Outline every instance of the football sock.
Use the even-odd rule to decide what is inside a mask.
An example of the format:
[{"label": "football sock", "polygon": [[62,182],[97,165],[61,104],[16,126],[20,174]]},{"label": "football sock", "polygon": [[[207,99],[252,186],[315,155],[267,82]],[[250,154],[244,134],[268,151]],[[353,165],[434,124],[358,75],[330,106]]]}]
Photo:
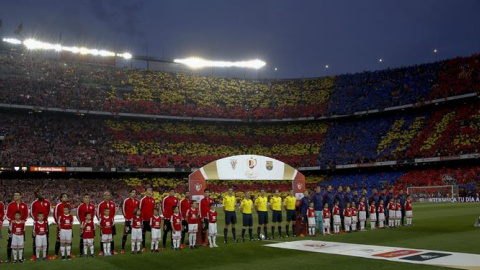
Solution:
[{"label": "football sock", "polygon": [[125,247],[127,240],[127,235],[125,235],[127,234],[123,235],[122,240],[122,249],[125,249]]}]

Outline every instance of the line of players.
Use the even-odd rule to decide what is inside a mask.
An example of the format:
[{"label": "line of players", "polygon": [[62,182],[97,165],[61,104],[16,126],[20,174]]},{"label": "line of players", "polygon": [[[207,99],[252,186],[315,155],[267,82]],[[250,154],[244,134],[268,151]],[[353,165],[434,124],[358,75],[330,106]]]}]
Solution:
[{"label": "line of players", "polygon": [[[151,252],[158,252],[160,239],[163,244],[162,250],[165,249],[169,232],[173,250],[179,250],[184,247],[185,234],[189,234],[189,244],[191,249],[196,249],[196,237],[201,217],[205,223],[202,230],[203,243],[206,247],[207,237],[211,248],[218,247],[216,243],[217,214],[214,203],[207,189],[206,196],[199,202],[190,202],[188,191],[184,199],[180,200],[175,196],[175,190],[171,189],[168,195],[162,200],[161,207],[156,204],[151,187],[147,187],[145,196],[141,200],[137,200],[137,192],[134,188],[130,190],[129,197],[124,200],[121,207],[125,222],[122,240],[122,254],[124,253],[128,235],[131,235],[131,254],[139,254],[146,251],[146,233],[151,231]],[[2,224],[5,216],[8,221],[7,259],[3,263],[14,262],[24,263],[25,224],[30,214],[34,222],[32,233],[33,243],[32,247],[33,251],[32,261],[49,260],[56,260],[61,252],[62,260],[69,260],[74,257],[71,251],[73,234],[72,230],[74,221],[72,214],[72,207],[68,202],[68,196],[65,192],[61,194],[60,201],[55,207],[53,214],[56,232],[55,255],[51,257],[48,255],[50,230],[48,222],[51,204],[43,195],[40,189],[35,192],[36,199],[29,207],[22,199],[22,193],[18,191],[13,193],[13,201],[5,209],[5,205],[0,201],[0,224]],[[116,214],[117,206],[111,199],[110,191],[104,191],[104,200],[96,207],[90,201],[89,195],[85,194],[82,202],[76,210],[76,217],[80,224],[79,249],[82,257],[86,257],[89,248],[91,257],[95,257],[93,241],[96,233],[95,215],[97,218],[101,237],[100,256],[110,256],[117,253],[115,250],[114,237],[117,233],[114,219]],[[2,237],[0,229],[0,241]]]},{"label": "line of players", "polygon": [[[406,216],[407,226],[412,226],[412,202],[410,196],[405,197],[402,190],[395,196],[391,188],[388,193],[386,189],[378,193],[376,188],[372,188],[372,195],[368,198],[366,190],[362,190],[362,195],[358,195],[357,190],[352,193],[349,187],[343,193],[343,187],[340,185],[335,193],[332,186],[328,185],[325,191],[319,185],[310,197],[308,190],[304,192],[304,197],[300,200],[300,205],[303,221],[308,224],[308,235],[314,235],[317,225],[322,234],[330,234],[330,228],[332,228],[334,234],[339,234],[341,227],[347,232],[357,231],[358,228],[362,231],[366,229],[366,224],[368,217],[370,220],[370,225],[371,229],[396,227],[404,225],[404,219]],[[384,223],[388,221],[388,226]]]},{"label": "line of players", "polygon": [[[125,247],[128,235],[131,233],[132,253],[146,252],[145,242],[147,230],[152,233],[151,252],[158,251],[159,242],[161,237],[164,250],[167,240],[167,233],[171,233],[172,248],[180,251],[188,232],[190,248],[195,249],[199,218],[203,220],[202,233],[203,246],[207,244],[207,234],[210,247],[216,247],[216,220],[217,216],[209,191],[205,189],[205,197],[200,202],[200,207],[196,201],[191,204],[188,191],[182,201],[175,196],[175,190],[171,189],[168,196],[163,199],[161,207],[156,207],[152,188],[146,188],[146,194],[141,200],[137,200],[137,190],[131,189],[129,197],[122,202],[122,213],[125,219],[121,253],[125,253]],[[292,236],[296,236],[295,224],[296,218],[296,198],[292,191],[283,201],[278,190],[269,200],[263,188],[254,203],[247,191],[239,206],[243,218],[242,238],[244,242],[247,230],[251,241],[268,238],[268,211],[272,211],[271,237],[275,237],[275,228],[277,228],[279,237],[283,237],[282,230],[282,208],[286,211],[285,237],[289,237],[289,227],[292,226]],[[321,196],[326,202],[321,212],[316,209],[315,193],[310,197],[306,190],[299,206],[303,221],[300,226],[300,232],[307,223],[309,235],[314,235],[316,225],[320,223],[319,229],[323,234],[330,233],[331,226],[334,233],[339,233],[342,225],[347,232],[356,230],[358,221],[361,230],[366,228],[367,209],[364,196],[358,206],[347,202],[342,210],[340,200],[335,199],[331,209],[327,193]],[[114,238],[116,231],[114,219],[117,208],[115,203],[110,200],[111,194],[106,191],[102,202],[96,207],[91,203],[88,195],[84,195],[84,202],[78,206],[76,213],[81,226],[79,243],[81,255],[86,256],[89,247],[92,256],[94,254],[93,243],[95,232],[94,215],[99,221],[101,238],[100,255],[110,256],[117,253],[114,248]],[[6,216],[10,223],[7,253],[8,258],[7,262],[11,261],[12,249],[14,254],[14,260],[23,261],[24,224],[29,214],[28,206],[21,200],[21,192],[15,192],[13,202],[8,205]],[[30,214],[34,220],[33,241],[33,260],[39,260],[42,252],[44,261],[50,259],[47,252],[49,248],[48,238],[49,232],[47,220],[50,210],[50,202],[44,198],[40,190],[35,193],[37,198],[32,204]],[[60,203],[56,205],[53,215],[56,225],[57,240],[55,246],[55,254],[51,259],[56,259],[61,251],[63,260],[72,258],[71,249],[73,219],[67,194],[62,194]],[[371,227],[384,228],[383,222],[388,219],[389,227],[398,226],[400,222],[399,199],[390,200],[386,213],[381,198],[377,207],[373,200],[369,208]],[[235,212],[236,200],[233,189],[229,188],[227,194],[222,198],[225,216],[224,242],[227,243],[228,230],[231,226],[233,242],[238,242],[235,227],[237,221]],[[258,214],[257,238],[253,238],[253,210]],[[407,212],[407,225],[411,225],[411,201],[408,197],[405,205]],[[3,221],[3,205],[0,205],[0,220]],[[330,185],[326,192],[330,192]],[[320,194],[319,187],[316,192]],[[164,232],[162,238],[161,228]]]}]

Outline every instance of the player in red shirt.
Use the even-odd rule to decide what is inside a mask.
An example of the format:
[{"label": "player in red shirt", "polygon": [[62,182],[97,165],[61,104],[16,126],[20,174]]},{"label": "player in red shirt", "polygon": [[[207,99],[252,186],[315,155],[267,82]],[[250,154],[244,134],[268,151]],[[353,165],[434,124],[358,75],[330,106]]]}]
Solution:
[{"label": "player in red shirt", "polygon": [[376,204],[374,200],[372,200],[369,211],[370,218],[371,224],[371,230],[374,230],[376,226],[377,218],[376,208]]},{"label": "player in red shirt", "polygon": [[[141,214],[141,210],[138,208],[134,210],[134,214],[132,219],[132,223],[131,244],[131,253],[133,254],[137,253],[140,254],[142,253],[141,249],[142,235],[143,220]],[[135,251],[135,244],[137,247],[137,251]]]},{"label": "player in red shirt", "polygon": [[152,196],[153,196],[153,188],[151,187],[147,187],[146,190],[146,196],[143,197],[140,201],[140,207],[142,215],[143,222],[142,239],[142,248],[143,246],[142,252],[146,252],[146,233],[147,231],[151,232],[150,221],[153,215],[154,210],[156,205],[155,200]]},{"label": "player in red shirt", "polygon": [[357,231],[358,213],[358,211],[355,202],[352,201],[350,209],[351,209],[352,226],[351,224],[352,233]]},{"label": "player in red shirt", "polygon": [[[43,217],[47,219],[46,222],[48,225],[48,217],[50,213],[51,207],[51,203],[46,199],[44,197],[41,191],[36,189],[35,194],[36,200],[32,202],[31,206],[30,207],[30,214],[35,223],[38,219],[38,214],[41,213],[43,214]],[[32,231],[32,237],[35,241],[32,241],[33,251],[31,261],[35,261],[37,258],[36,254],[37,254],[36,242],[35,240],[34,231]],[[47,240],[46,247],[45,247],[48,253],[48,249],[49,245],[48,243],[49,233],[47,229],[46,242]],[[47,259],[51,259],[50,258],[47,253],[46,257]]]},{"label": "player in red shirt", "polygon": [[385,217],[385,211],[383,199],[379,201],[378,212],[378,217],[379,227],[380,229],[384,229]]},{"label": "player in red shirt", "polygon": [[206,246],[207,242],[208,231],[209,221],[207,216],[210,210],[210,205],[214,203],[214,201],[210,196],[210,190],[205,188],[204,193],[205,197],[200,200],[200,216],[203,220],[202,229],[202,238],[203,246]]},{"label": "player in red shirt", "polygon": [[366,211],[365,197],[362,196],[360,200],[359,206],[358,209],[358,214],[360,226],[360,230],[363,231],[365,231],[366,227],[366,220],[367,216]]},{"label": "player in red shirt", "polygon": [[129,198],[127,198],[123,201],[122,206],[122,213],[125,219],[124,230],[122,241],[122,249],[121,253],[124,254],[125,252],[125,247],[127,239],[128,234],[131,234],[131,224],[134,214],[135,208],[139,208],[140,202],[136,197],[137,197],[137,193],[136,189],[131,189],[130,191]]},{"label": "player in red shirt", "polygon": [[[97,207],[97,218],[100,220],[105,212],[105,209],[108,208],[109,210],[109,214],[113,220],[116,214],[116,206],[115,202],[111,201],[111,194],[109,191],[105,191],[103,195],[105,200],[101,202]],[[117,253],[114,248],[114,237],[116,234],[116,229],[115,224],[113,224],[112,231],[112,238],[111,242],[109,246],[110,246],[112,250],[108,253],[113,255],[117,254]],[[103,256],[104,252],[104,246],[101,242],[100,249],[101,247],[101,251],[98,256]]]},{"label": "player in red shirt", "polygon": [[151,252],[159,252],[158,247],[161,236],[162,220],[162,216],[158,213],[161,213],[161,209],[155,208],[154,211],[152,218],[150,219],[151,235],[152,236],[151,243]]},{"label": "player in red shirt", "polygon": [[314,207],[314,203],[312,202],[309,203],[309,207],[307,210],[308,228],[308,234],[311,236],[315,236],[316,223],[316,219],[317,215],[315,210]]},{"label": "player in red shirt", "polygon": [[396,202],[396,211],[395,226],[397,227],[401,226],[402,212],[402,206],[400,202],[400,198],[397,197]]},{"label": "player in red shirt", "polygon": [[185,196],[179,203],[179,213],[181,214],[182,218],[182,227],[181,244],[181,248],[185,248],[184,242],[185,236],[188,232],[188,225],[186,213],[191,207],[190,199],[190,195],[189,191],[185,191]]},{"label": "player in red shirt", "polygon": [[32,232],[34,239],[36,249],[35,254],[34,252],[37,261],[40,261],[40,253],[42,250],[43,260],[45,261],[49,259],[46,257],[47,249],[47,237],[49,228],[48,225],[48,221],[44,221],[44,217],[45,217],[43,212],[38,212],[37,216],[35,217],[34,226]]},{"label": "player in red shirt", "polygon": [[61,193],[60,198],[61,202],[57,203],[55,207],[53,215],[55,222],[57,225],[56,235],[57,235],[55,246],[55,254],[53,258],[52,259],[54,260],[58,258],[58,255],[60,251],[60,245],[61,247],[59,235],[60,237],[60,229],[58,223],[58,219],[62,216],[64,212],[63,208],[67,207],[70,209],[72,208],[70,204],[68,202],[68,195],[65,193]]},{"label": "player in red shirt", "polygon": [[216,243],[217,229],[217,223],[218,217],[217,213],[215,209],[215,204],[211,202],[209,212],[207,212],[207,218],[209,223],[208,228],[209,240],[210,248],[214,247],[218,247]]},{"label": "player in red shirt", "polygon": [[63,215],[61,215],[58,219],[58,224],[60,229],[59,240],[60,238],[62,260],[63,259],[64,260],[68,259],[69,261],[73,257],[71,252],[72,236],[73,220],[73,216],[69,213],[71,213],[70,207],[66,206],[64,207],[63,208]]},{"label": "player in red shirt", "polygon": [[199,216],[198,202],[194,201],[191,208],[187,211],[186,215],[188,223],[189,239],[190,250],[191,249],[197,249],[196,242],[197,235],[198,229],[198,225],[200,217]]},{"label": "player in red shirt", "polygon": [[321,232],[325,235],[330,235],[330,222],[331,214],[329,209],[328,208],[328,203],[325,203],[324,206],[324,208],[322,212],[322,216],[324,224],[323,230],[325,231]]},{"label": "player in red shirt", "polygon": [[[4,224],[3,223],[5,216],[5,207],[4,203],[0,201],[0,224]],[[1,241],[3,237],[2,236],[2,231],[0,228],[0,255],[1,253]],[[0,261],[1,263],[1,258]]]},{"label": "player in red shirt", "polygon": [[[82,203],[77,207],[76,216],[80,224],[84,223],[86,219],[86,213],[90,213],[91,217],[95,216],[95,205],[90,203],[90,196],[86,193],[83,198],[83,203]],[[84,241],[80,240],[82,241],[79,241],[79,246],[80,256],[85,255],[87,254],[83,254],[84,248]],[[83,239],[83,230],[80,230],[80,239]]]},{"label": "player in red shirt", "polygon": [[393,227],[395,226],[396,212],[396,204],[393,198],[388,204],[388,223],[389,227]]},{"label": "player in red shirt", "polygon": [[[20,215],[20,221],[25,222],[28,218],[29,213],[28,209],[28,205],[24,202],[22,200],[22,196],[21,192],[17,191],[13,193],[13,199],[15,200],[8,204],[7,208],[6,215],[7,220],[11,223],[16,219],[16,213],[18,212]],[[12,242],[13,238],[11,236],[11,232],[9,229],[8,234],[9,236],[7,246],[7,254],[8,260],[5,262],[10,262],[11,260],[12,248]]]},{"label": "player in red shirt", "polygon": [[[164,249],[166,246],[167,236],[168,232],[172,231],[172,227],[171,218],[173,214],[173,208],[174,206],[178,207],[179,200],[178,199],[175,195],[175,189],[171,188],[169,192],[169,196],[165,197],[162,201],[162,207],[164,219],[164,231],[162,239]],[[172,239],[172,247],[173,245],[173,237]]]},{"label": "player in red shirt", "polygon": [[14,263],[18,262],[17,261],[17,254],[18,252],[18,256],[19,262],[23,263],[24,262],[23,255],[24,243],[25,225],[25,221],[21,219],[21,215],[22,215],[20,211],[17,211],[14,215],[14,220],[11,221],[9,227],[9,231],[12,236],[11,245],[10,245],[12,250],[13,250]]},{"label": "player in red shirt", "polygon": [[87,211],[84,216],[84,218],[80,225],[81,225],[82,234],[82,239],[79,241],[83,242],[83,257],[86,257],[88,252],[88,247],[90,247],[91,254],[90,255],[91,257],[95,257],[94,252],[94,245],[95,229],[95,225],[93,220],[94,214],[93,214],[89,211]]},{"label": "player in red shirt", "polygon": [[170,216],[171,220],[172,234],[173,247],[175,251],[179,251],[180,249],[180,242],[182,226],[181,222],[182,220],[181,216],[179,212],[178,206],[174,206],[172,207],[173,213],[171,217]]},{"label": "player in red shirt", "polygon": [[332,208],[333,224],[334,230],[334,234],[338,234],[340,233],[341,219],[340,210],[339,205],[338,207],[339,201],[337,200],[335,200],[333,210]]},{"label": "player in red shirt", "polygon": [[352,225],[352,211],[350,203],[347,202],[345,208],[343,212],[344,220],[344,222],[345,232],[350,233],[351,233],[350,228]]},{"label": "player in red shirt", "polygon": [[413,213],[411,197],[409,194],[405,203],[406,218],[407,220],[407,226],[413,226],[412,221]]},{"label": "player in red shirt", "polygon": [[110,246],[113,240],[114,214],[113,216],[110,212],[110,208],[107,206],[104,210],[104,214],[101,216],[99,224],[100,224],[101,234],[101,241],[103,245],[104,255],[106,257],[108,257],[112,255],[112,250],[111,246]]}]

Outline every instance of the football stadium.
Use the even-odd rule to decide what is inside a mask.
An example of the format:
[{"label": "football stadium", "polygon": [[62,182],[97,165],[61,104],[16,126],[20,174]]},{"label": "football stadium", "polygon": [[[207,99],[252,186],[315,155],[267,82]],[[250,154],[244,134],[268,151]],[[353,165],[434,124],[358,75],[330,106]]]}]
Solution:
[{"label": "football stadium", "polygon": [[0,269],[229,269],[449,269],[480,269],[480,39],[478,35],[480,5],[475,1],[382,1],[333,3],[329,1],[243,1],[239,3],[216,1],[113,1],[5,1],[0,12],[0,227]]}]

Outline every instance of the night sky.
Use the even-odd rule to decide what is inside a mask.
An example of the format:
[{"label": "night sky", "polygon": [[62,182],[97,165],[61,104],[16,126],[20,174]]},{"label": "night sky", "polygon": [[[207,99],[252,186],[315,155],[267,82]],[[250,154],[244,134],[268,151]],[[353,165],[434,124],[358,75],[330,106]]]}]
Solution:
[{"label": "night sky", "polygon": [[[268,62],[261,74],[270,77],[311,77],[355,72],[431,62],[435,60],[433,49],[438,49],[438,59],[469,55],[480,52],[480,0],[404,0],[400,1],[386,0],[345,1],[339,0],[324,1],[290,0],[244,0],[240,1],[214,0],[191,1],[174,0],[170,1],[96,0],[2,0],[0,4],[0,16],[3,20],[1,35],[11,37],[18,24],[23,23],[22,35],[50,42],[57,42],[61,35],[61,43],[67,45],[83,45],[96,48],[123,51],[169,59],[197,56],[217,60],[239,60],[259,58]],[[326,63],[331,67],[325,71]],[[277,74],[272,70],[278,66]]]}]

